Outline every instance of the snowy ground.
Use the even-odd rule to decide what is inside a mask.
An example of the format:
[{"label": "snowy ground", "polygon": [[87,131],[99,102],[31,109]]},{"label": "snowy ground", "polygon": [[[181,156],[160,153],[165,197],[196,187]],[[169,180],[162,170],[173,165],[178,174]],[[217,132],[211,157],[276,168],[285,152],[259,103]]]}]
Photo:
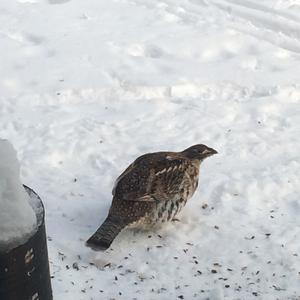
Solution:
[{"label": "snowy ground", "polygon": [[[22,180],[40,194],[46,207],[48,242],[54,299],[95,299],[212,299],[254,299],[273,300],[300,299],[300,163],[299,154],[300,140],[300,0],[162,0],[119,0],[111,1],[89,0],[0,0],[0,137],[9,139],[18,151],[22,167]],[[179,222],[172,223],[156,232],[141,233],[126,231],[119,236],[109,251],[99,254],[85,247],[84,242],[104,219],[110,205],[113,182],[123,169],[140,154],[161,150],[181,150],[195,143],[204,143],[218,150],[219,154],[204,163],[201,172],[199,189],[183,211]]]}]

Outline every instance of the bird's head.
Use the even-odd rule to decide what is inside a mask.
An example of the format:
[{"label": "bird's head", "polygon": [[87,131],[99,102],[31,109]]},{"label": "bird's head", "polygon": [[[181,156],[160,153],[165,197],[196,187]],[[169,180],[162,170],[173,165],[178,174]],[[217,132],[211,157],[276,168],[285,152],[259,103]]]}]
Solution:
[{"label": "bird's head", "polygon": [[182,151],[182,154],[186,157],[192,159],[197,159],[201,161],[208,157],[218,153],[215,149],[214,151],[214,149],[202,144],[196,144],[198,145],[194,145]]}]

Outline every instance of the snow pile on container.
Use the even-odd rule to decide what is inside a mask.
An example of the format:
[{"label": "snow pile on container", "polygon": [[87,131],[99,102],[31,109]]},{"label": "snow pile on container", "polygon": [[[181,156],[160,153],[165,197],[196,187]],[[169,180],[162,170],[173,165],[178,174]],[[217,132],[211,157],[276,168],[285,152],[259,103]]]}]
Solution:
[{"label": "snow pile on container", "polygon": [[24,188],[20,180],[20,167],[17,159],[16,152],[11,144],[6,140],[0,139],[0,251],[6,251],[19,245],[26,241],[36,228],[36,215],[29,203],[29,197]]}]

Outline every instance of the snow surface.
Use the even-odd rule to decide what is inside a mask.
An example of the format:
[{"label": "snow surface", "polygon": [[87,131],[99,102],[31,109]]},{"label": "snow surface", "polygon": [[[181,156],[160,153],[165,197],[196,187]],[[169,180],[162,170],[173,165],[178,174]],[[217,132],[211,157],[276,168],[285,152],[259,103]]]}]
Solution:
[{"label": "snow surface", "polygon": [[36,215],[29,203],[29,196],[25,191],[19,177],[20,175],[20,167],[16,156],[16,152],[11,144],[6,140],[0,139],[0,252],[6,251],[23,243],[36,228]]},{"label": "snow surface", "polygon": [[[300,63],[300,0],[165,0],[161,1],[139,0],[102,1],[98,0],[25,0],[19,1],[1,0],[0,8],[0,136],[11,140],[18,150],[22,165],[22,180],[40,194],[45,203],[49,253],[54,299],[271,299],[300,299],[300,181],[299,137]],[[143,153],[161,150],[181,150],[195,143],[204,143],[220,152],[203,163],[198,190],[182,212],[179,222],[172,223],[158,231],[148,233],[128,231],[121,233],[110,250],[104,253],[96,253],[85,247],[84,242],[105,218],[110,205],[113,182],[129,163]]]}]

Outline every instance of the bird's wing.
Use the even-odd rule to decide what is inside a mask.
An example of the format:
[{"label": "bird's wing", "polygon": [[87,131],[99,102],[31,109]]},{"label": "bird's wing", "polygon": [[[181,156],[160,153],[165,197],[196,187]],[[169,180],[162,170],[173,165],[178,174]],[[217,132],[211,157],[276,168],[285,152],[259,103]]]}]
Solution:
[{"label": "bird's wing", "polygon": [[165,155],[161,152],[159,155],[155,154],[147,154],[140,157],[123,172],[118,178],[113,191],[113,195],[123,200],[136,201],[146,201],[155,202],[167,200],[172,193],[176,193],[176,187],[179,187],[188,162],[181,158]]},{"label": "bird's wing", "polygon": [[125,177],[130,171],[132,171],[134,164],[134,162],[128,166],[123,173],[122,172],[115,181],[112,191],[112,195],[114,196],[116,192],[116,188],[121,179]]},{"label": "bird's wing", "polygon": [[147,153],[149,154],[145,154],[139,157],[125,169],[126,170],[122,172],[121,175],[119,175],[114,184],[112,191],[112,195],[115,196],[116,191],[116,187],[117,187],[119,182],[128,174],[133,171],[133,170],[139,163],[140,162],[148,158],[152,157],[152,156],[157,153]]}]

